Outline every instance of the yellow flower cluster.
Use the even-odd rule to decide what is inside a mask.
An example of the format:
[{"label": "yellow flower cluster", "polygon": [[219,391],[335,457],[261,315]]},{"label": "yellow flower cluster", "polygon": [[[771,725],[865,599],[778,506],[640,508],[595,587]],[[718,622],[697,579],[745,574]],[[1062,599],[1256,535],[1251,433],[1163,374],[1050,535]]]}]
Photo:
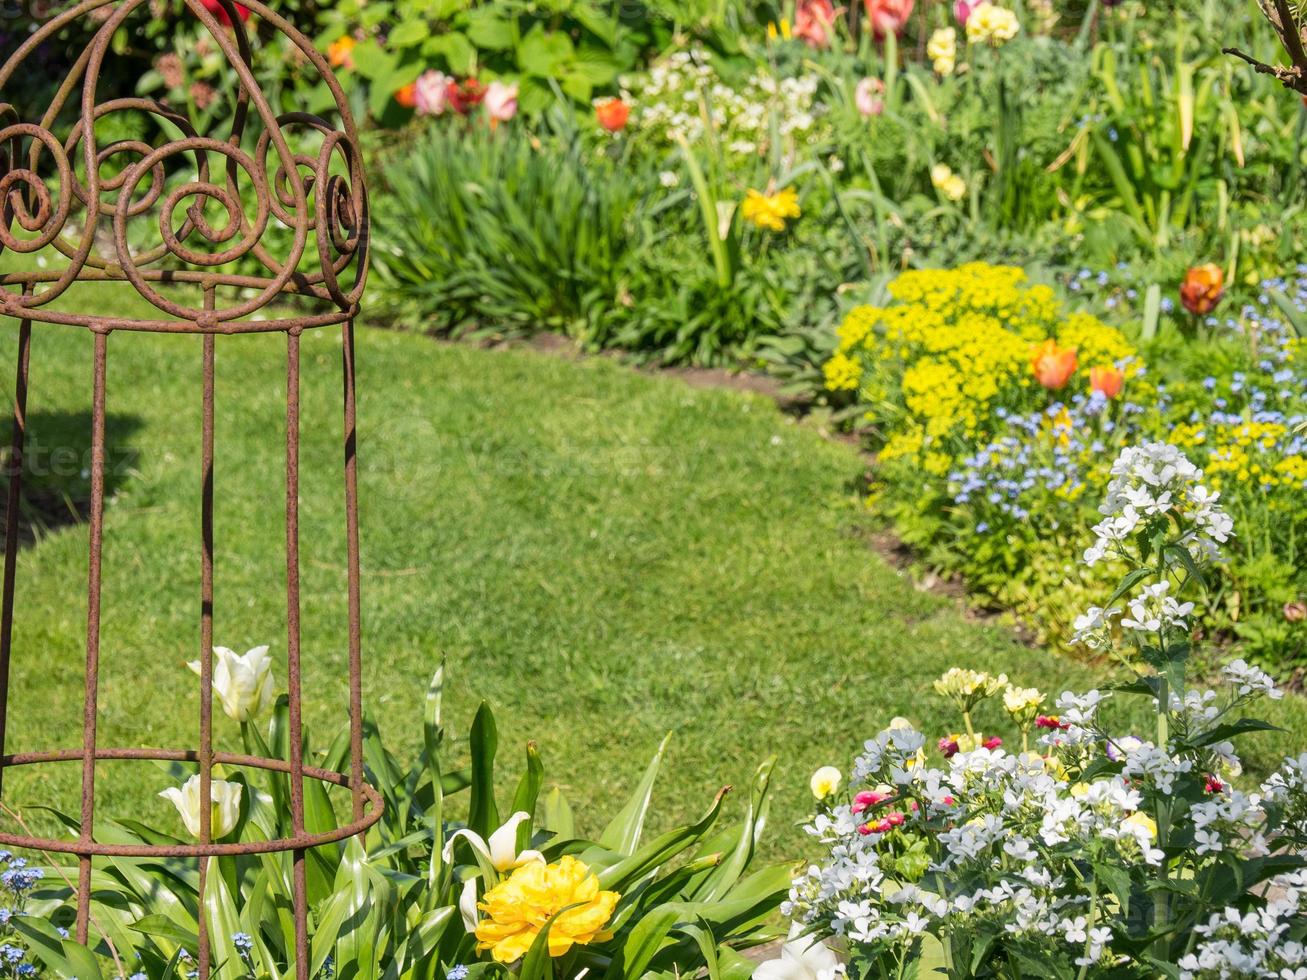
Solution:
[{"label": "yellow flower cluster", "polygon": [[973,44],[987,43],[998,46],[1014,38],[1020,30],[1018,19],[1012,11],[991,3],[982,3],[971,10],[966,25],[968,41]]},{"label": "yellow flower cluster", "polygon": [[965,668],[952,667],[933,683],[934,691],[958,705],[961,710],[968,711],[982,700],[994,696],[1008,687],[1006,674],[993,675]]},{"label": "yellow flower cluster", "polygon": [[778,232],[784,231],[787,219],[798,218],[801,214],[797,193],[793,188],[786,188],[773,194],[766,194],[752,189],[748,190],[741,212],[743,218],[758,227]]},{"label": "yellow flower cluster", "polygon": [[868,418],[888,428],[882,459],[911,458],[936,474],[948,470],[949,458],[941,452],[948,437],[962,437],[970,443],[991,433],[997,409],[1024,410],[1046,403],[1047,395],[1032,373],[1031,352],[1047,339],[1078,352],[1080,385],[1087,387],[1088,369],[1132,358],[1135,352],[1119,332],[1086,313],[1066,314],[1051,287],[1028,283],[1023,269],[974,262],[952,270],[913,270],[900,275],[889,287],[894,302],[882,307],[865,306],[852,310],[838,330],[838,348],[824,366],[825,382],[830,391],[854,391],[868,408]]},{"label": "yellow flower cluster", "polygon": [[[1281,443],[1290,432],[1285,424],[1246,422],[1240,425],[1219,427],[1211,442],[1212,448],[1205,470],[1213,487],[1220,489],[1226,482],[1263,488],[1302,488],[1307,481],[1307,458],[1300,454],[1288,454],[1282,451]],[[1205,432],[1190,438],[1207,438]]]},{"label": "yellow flower cluster", "polygon": [[605,930],[620,897],[616,892],[601,890],[598,879],[584,864],[569,855],[552,864],[533,861],[519,868],[508,878],[486,892],[480,908],[486,915],[475,928],[479,951],[489,950],[498,963],[513,964],[529,951],[545,925],[551,922],[547,941],[549,956],[563,956],[575,945],[583,945],[611,938]]}]

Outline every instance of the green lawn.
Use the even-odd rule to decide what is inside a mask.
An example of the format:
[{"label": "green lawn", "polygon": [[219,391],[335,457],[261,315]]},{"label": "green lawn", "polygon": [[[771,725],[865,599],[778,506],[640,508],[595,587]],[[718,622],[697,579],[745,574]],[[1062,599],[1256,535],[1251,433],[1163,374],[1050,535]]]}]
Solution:
[{"label": "green lawn", "polygon": [[[942,709],[928,682],[954,663],[982,667],[1052,691],[1086,682],[1088,671],[1066,659],[1019,645],[1003,628],[968,621],[951,601],[920,592],[867,548],[856,498],[859,456],[784,416],[762,396],[690,388],[680,380],[643,376],[616,363],[441,345],[410,335],[364,329],[359,338],[366,701],[393,747],[408,751],[420,744],[423,688],[442,654],[449,658],[448,717],[460,732],[482,697],[497,706],[505,755],[532,738],[590,829],[616,807],[665,733],[674,732],[658,803],[659,824],[691,814],[724,782],[741,784],[764,757],[778,753],[775,853],[798,854],[808,774],[819,763],[846,765],[862,741],[896,714],[936,723]],[[200,339],[120,334],[110,337],[108,379],[111,451],[122,465],[106,521],[101,741],[113,745],[184,745],[196,739],[197,681],[182,665],[197,654]],[[284,337],[254,336],[218,340],[216,642],[241,649],[264,642],[285,656],[283,543]],[[338,334],[305,336],[302,540],[305,650],[312,726],[333,729],[343,719],[345,656]],[[20,555],[10,746],[16,750],[76,746],[80,729],[87,533],[77,524],[51,533]],[[92,337],[80,329],[36,325],[32,357],[31,429],[43,452],[65,445],[84,451]],[[108,764],[101,769],[101,812],[175,821],[152,797],[168,780],[154,769]],[[76,765],[11,775],[6,802],[76,808]],[[11,398],[16,324],[5,322],[0,340],[0,394]],[[1293,747],[1307,745],[1302,704],[1279,710],[1294,719]],[[235,746],[235,728],[221,717],[220,740]],[[123,299],[82,294],[107,308]]]}]

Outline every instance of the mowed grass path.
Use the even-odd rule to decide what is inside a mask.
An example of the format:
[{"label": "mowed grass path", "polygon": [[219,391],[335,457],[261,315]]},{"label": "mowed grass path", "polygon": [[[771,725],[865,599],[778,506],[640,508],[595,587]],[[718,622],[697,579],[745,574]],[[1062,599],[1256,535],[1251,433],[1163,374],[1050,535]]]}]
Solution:
[{"label": "mowed grass path", "polygon": [[[862,741],[897,714],[935,726],[947,723],[929,682],[954,663],[1002,672],[1051,692],[1086,683],[1090,672],[1070,660],[1020,646],[1000,627],[967,621],[951,602],[919,591],[865,547],[855,487],[862,465],[855,453],[784,417],[761,396],[691,388],[676,379],[643,376],[616,363],[438,345],[421,337],[364,329],[358,337],[365,680],[367,706],[395,750],[417,750],[425,685],[442,656],[448,657],[447,720],[460,738],[481,698],[497,707],[503,757],[512,770],[527,739],[537,741],[551,781],[566,789],[584,828],[595,829],[618,805],[665,734],[674,731],[652,820],[660,827],[698,812],[724,782],[744,787],[758,762],[777,753],[773,850],[794,857],[803,845],[794,825],[808,811],[808,774],[821,763],[846,766]],[[110,457],[127,460],[106,515],[101,744],[183,746],[196,740],[199,682],[183,665],[198,649],[200,338],[116,334],[109,339]],[[280,335],[220,338],[217,345],[216,588],[215,642],[240,649],[267,642],[285,665],[284,497],[285,338]],[[345,718],[345,632],[339,334],[323,331],[304,336],[302,491],[303,626],[308,720],[321,746]],[[10,745],[16,751],[79,744],[85,619],[87,529],[79,524],[50,534],[20,554]],[[32,353],[31,427],[42,450],[70,437],[90,401],[92,337],[79,329],[36,325]],[[154,767],[101,766],[100,812],[143,817],[174,829],[175,817],[153,798],[169,779]],[[76,764],[12,774],[5,801],[77,810]],[[0,339],[0,394],[11,397],[17,324],[6,322]],[[235,749],[237,729],[219,714],[219,742]],[[103,292],[82,296],[115,309],[127,301]]]}]

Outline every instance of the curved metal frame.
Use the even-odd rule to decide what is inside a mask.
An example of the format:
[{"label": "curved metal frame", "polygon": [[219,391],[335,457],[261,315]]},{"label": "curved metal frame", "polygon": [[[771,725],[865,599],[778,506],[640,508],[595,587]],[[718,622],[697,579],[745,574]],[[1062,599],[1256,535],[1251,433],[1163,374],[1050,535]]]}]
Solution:
[{"label": "curved metal frame", "polygon": [[[158,100],[132,97],[97,101],[97,85],[114,34],[147,0],[83,0],[33,33],[0,70],[0,253],[56,250],[67,264],[51,269],[0,273],[0,315],[20,320],[3,583],[0,587],[0,782],[7,767],[79,761],[82,766],[81,832],[75,840],[50,840],[4,833],[0,845],[74,854],[79,860],[76,939],[89,942],[92,857],[197,857],[202,909],[209,856],[293,852],[295,976],[307,980],[309,970],[305,851],[364,833],[382,816],[382,798],[365,780],[363,761],[355,396],[354,321],[366,283],[369,236],[368,205],[357,132],[343,91],[324,58],[306,37],[260,0],[241,0],[241,5],[289,40],[326,81],[341,124],[302,112],[276,114],[254,79],[251,38],[233,0],[217,0],[226,25],[199,0],[181,0],[219,47],[239,80],[228,133],[197,133],[185,114]],[[97,745],[108,340],[115,331],[201,334],[200,707],[198,749],[115,749]],[[215,752],[212,739],[214,382],[216,335],[279,331],[287,337],[286,501],[288,761]],[[76,749],[4,755],[32,322],[86,327],[94,334],[88,585],[83,745]],[[306,765],[302,748],[299,553],[300,338],[304,330],[339,324],[343,333],[344,489],[348,583],[350,772],[338,773]],[[104,844],[94,840],[96,762],[108,760],[162,760],[197,763],[201,790],[199,843],[161,846]],[[263,769],[290,775],[292,836],[276,841],[214,842],[211,829],[212,769],[216,764]],[[6,86],[28,56],[63,28],[113,4],[36,123],[4,99]],[[159,312],[145,319],[55,308],[77,282],[123,282]],[[331,833],[306,832],[304,779],[351,789],[352,821]],[[133,138],[98,146],[94,124],[112,112],[148,113],[182,134],[155,146]],[[156,215],[158,243],[138,250],[128,235]],[[293,232],[287,253],[274,256],[267,234],[274,221]],[[287,136],[298,129],[318,140],[317,151],[295,153]],[[200,976],[208,976],[211,954],[201,913],[198,956]],[[167,287],[180,284],[200,293],[202,304],[192,306],[167,294]],[[314,306],[310,313],[271,305],[287,295]],[[54,129],[75,106],[78,115],[61,141]],[[225,224],[216,227],[204,213],[214,203],[225,213]],[[99,252],[101,225],[112,227],[112,249]],[[106,177],[101,169],[115,158],[136,159]],[[234,301],[222,306],[220,290],[234,293]],[[221,269],[239,260],[254,269]]]}]

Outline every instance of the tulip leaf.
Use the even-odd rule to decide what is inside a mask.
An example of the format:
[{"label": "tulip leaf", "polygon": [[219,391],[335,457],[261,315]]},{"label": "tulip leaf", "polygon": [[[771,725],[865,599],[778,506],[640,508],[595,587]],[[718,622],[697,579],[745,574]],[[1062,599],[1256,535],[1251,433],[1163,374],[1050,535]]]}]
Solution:
[{"label": "tulip leaf", "polygon": [[560,787],[553,787],[546,796],[543,807],[542,827],[554,834],[557,839],[568,840],[576,837],[574,815]]},{"label": "tulip leaf", "polygon": [[665,751],[671,737],[669,732],[663,739],[635,791],[621,811],[616,815],[601,835],[598,842],[602,847],[624,854],[631,854],[639,845],[645,819],[652,797],[653,789]]},{"label": "tulip leaf", "polygon": [[662,948],[671,930],[681,918],[682,908],[676,905],[666,904],[654,908],[639,919],[627,936],[605,975],[605,980],[620,980],[627,977],[641,977],[657,952]]},{"label": "tulip leaf", "polygon": [[535,743],[531,741],[526,746],[526,767],[518,785],[514,799],[513,812],[524,812],[529,815],[529,819],[521,823],[517,830],[516,850],[519,852],[529,847],[533,831],[536,807],[544,775],[544,768]]},{"label": "tulip leaf", "polygon": [[428,871],[428,885],[434,888],[442,873],[444,787],[439,755],[444,735],[441,720],[445,663],[443,659],[432,678],[426,693],[423,729],[425,750],[425,760],[432,784],[432,800],[426,814],[427,825],[431,828],[432,846]]},{"label": "tulip leaf", "polygon": [[497,730],[492,711],[487,703],[482,702],[474,718],[469,737],[472,763],[472,780],[470,794],[468,825],[483,838],[487,838],[501,824],[494,794],[494,764],[498,745]]},{"label": "tulip leaf", "polygon": [[130,928],[145,935],[164,939],[188,949],[195,949],[198,944],[198,934],[194,929],[187,929],[163,914],[152,914],[143,917],[132,924]]},{"label": "tulip leaf", "polygon": [[660,836],[639,851],[605,868],[598,873],[601,888],[628,891],[628,885],[695,843],[711,828],[718,818],[729,788],[724,788],[717,795],[709,810],[697,823],[672,830]]},{"label": "tulip leaf", "polygon": [[578,902],[565,907],[551,917],[538,934],[523,959],[518,975],[518,980],[553,980],[553,962],[549,952],[548,938],[551,929],[562,915],[585,904]]},{"label": "tulip leaf", "polygon": [[217,980],[241,980],[245,971],[236,950],[233,938],[241,930],[232,894],[225,881],[219,858],[202,858],[210,864],[204,898],[203,914],[208,927],[209,942],[214,967],[212,976]]},{"label": "tulip leaf", "polygon": [[755,852],[758,837],[765,825],[771,773],[777,759],[773,756],[761,765],[756,774],[754,788],[746,814],[740,826],[734,849],[726,859],[707,879],[701,894],[696,895],[696,899],[706,902],[713,902],[724,898],[751,863]]}]

